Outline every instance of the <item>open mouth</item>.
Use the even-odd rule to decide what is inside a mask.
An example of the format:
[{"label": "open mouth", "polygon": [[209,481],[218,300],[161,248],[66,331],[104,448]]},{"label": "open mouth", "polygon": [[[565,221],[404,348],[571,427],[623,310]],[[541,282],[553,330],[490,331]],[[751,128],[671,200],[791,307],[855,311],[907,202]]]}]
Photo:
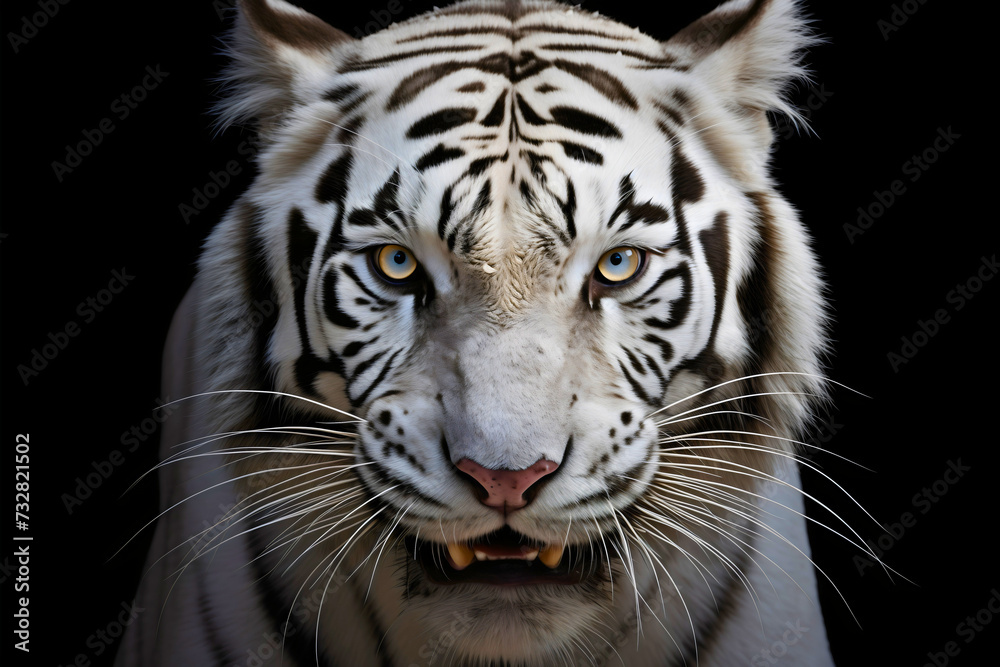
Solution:
[{"label": "open mouth", "polygon": [[592,549],[557,543],[541,544],[514,531],[508,527],[498,530],[465,543],[450,543],[446,545],[426,541],[417,546],[414,537],[407,538],[407,549],[420,564],[430,580],[438,584],[480,583],[503,586],[550,584],[579,584],[598,573],[602,565],[600,556]]}]

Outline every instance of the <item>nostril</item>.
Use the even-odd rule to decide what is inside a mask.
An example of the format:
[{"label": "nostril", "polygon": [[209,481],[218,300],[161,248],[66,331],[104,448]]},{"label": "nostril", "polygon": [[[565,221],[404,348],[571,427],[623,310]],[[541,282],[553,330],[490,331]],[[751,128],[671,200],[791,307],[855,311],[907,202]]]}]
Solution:
[{"label": "nostril", "polygon": [[542,458],[531,466],[522,470],[489,469],[466,457],[456,464],[459,469],[474,479],[485,493],[485,497],[480,491],[479,499],[485,505],[502,511],[524,507],[530,502],[534,494],[526,494],[539,480],[557,469],[559,464]]}]

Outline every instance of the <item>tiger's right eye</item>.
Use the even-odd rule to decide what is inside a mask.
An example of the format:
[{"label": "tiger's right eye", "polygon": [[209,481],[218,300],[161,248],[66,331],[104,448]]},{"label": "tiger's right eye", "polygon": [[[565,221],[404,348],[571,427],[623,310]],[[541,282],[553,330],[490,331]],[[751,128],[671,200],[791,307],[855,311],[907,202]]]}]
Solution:
[{"label": "tiger's right eye", "polygon": [[372,260],[373,265],[377,273],[388,282],[398,284],[406,282],[416,274],[419,265],[411,250],[399,245],[389,244],[374,249]]},{"label": "tiger's right eye", "polygon": [[621,246],[606,252],[600,259],[596,267],[594,276],[597,281],[608,286],[614,286],[624,284],[636,276],[643,267],[644,252],[636,248],[627,246]]}]

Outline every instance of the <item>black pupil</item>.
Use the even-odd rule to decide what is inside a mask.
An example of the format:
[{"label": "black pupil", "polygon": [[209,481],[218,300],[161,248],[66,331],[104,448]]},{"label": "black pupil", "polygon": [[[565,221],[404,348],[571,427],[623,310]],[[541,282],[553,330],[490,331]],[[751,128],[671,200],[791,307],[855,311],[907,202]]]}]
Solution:
[{"label": "black pupil", "polygon": [[623,258],[621,254],[616,252],[617,253],[612,254],[609,260],[613,266],[618,266],[623,262]]},{"label": "black pupil", "polygon": [[393,261],[398,265],[403,265],[406,261],[406,253],[400,250],[396,252],[393,256]]}]

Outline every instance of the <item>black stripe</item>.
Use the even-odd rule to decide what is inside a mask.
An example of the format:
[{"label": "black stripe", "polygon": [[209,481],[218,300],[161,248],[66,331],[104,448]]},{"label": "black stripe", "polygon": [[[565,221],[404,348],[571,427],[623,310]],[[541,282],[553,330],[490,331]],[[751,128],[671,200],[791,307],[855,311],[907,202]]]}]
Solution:
[{"label": "black stripe", "polygon": [[596,30],[580,28],[567,28],[554,25],[542,24],[533,24],[518,27],[524,33],[534,32],[532,33],[542,32],[554,34],[582,35],[599,37],[617,40],[634,41],[631,36],[612,35],[608,33]]},{"label": "black stripe", "polygon": [[635,186],[631,178],[631,173],[622,178],[619,187],[619,199],[617,207],[612,213],[607,224],[608,228],[612,227],[616,221],[623,213],[627,213],[626,220],[621,224],[620,229],[625,230],[637,223],[650,224],[658,224],[670,220],[670,213],[664,208],[654,203],[650,200],[640,204],[635,203]]},{"label": "black stripe", "polygon": [[397,40],[397,44],[410,43],[440,37],[478,37],[484,35],[497,35],[516,42],[527,36],[539,33],[545,33],[553,35],[571,35],[592,36],[619,41],[634,41],[634,38],[591,29],[577,28],[567,28],[555,25],[539,24],[526,25],[513,28],[507,28],[495,26],[484,27],[482,26],[458,27],[427,32]]},{"label": "black stripe", "polygon": [[[761,322],[770,322],[774,320],[772,309],[775,290],[772,281],[774,259],[772,254],[779,245],[766,208],[766,202],[763,195],[750,194],[752,201],[756,204],[758,212],[760,242],[754,245],[755,251],[751,268],[737,288],[737,299],[741,316],[746,323]],[[750,340],[751,357],[747,374],[761,373],[763,361],[770,358],[773,354],[775,339],[771,326],[757,327],[757,335]]]},{"label": "black stripe", "polygon": [[634,110],[638,110],[638,104],[635,98],[620,80],[608,72],[604,70],[588,64],[574,62],[561,59],[557,59],[552,62],[554,66],[586,82],[598,92],[613,102]]},{"label": "black stripe", "polygon": [[342,204],[346,197],[349,177],[353,161],[353,154],[349,149],[329,165],[317,184],[314,197],[321,203],[337,202]]},{"label": "black stripe", "polygon": [[[373,475],[384,491],[387,487],[396,487],[395,491],[402,495],[415,497],[434,507],[445,509],[447,505],[425,495],[415,486],[396,477],[389,471],[382,466],[380,462],[363,452],[362,459],[366,473]],[[365,479],[359,476],[359,481],[364,488],[371,505],[375,505],[372,511],[385,507],[392,509],[398,509],[383,500],[384,496],[379,496],[380,489],[372,489]],[[408,516],[420,515],[412,511],[407,511]],[[439,517],[425,517],[435,519]]]},{"label": "black stripe", "polygon": [[393,214],[399,214],[399,206],[397,198],[400,182],[400,175],[397,168],[375,195],[372,209],[354,209],[348,216],[348,224],[359,226],[375,226],[379,224],[384,224],[398,231],[400,227],[393,218]]},{"label": "black stripe", "polygon": [[351,265],[343,265],[342,270],[345,275],[362,291],[369,297],[375,301],[379,306],[387,306],[392,304],[392,302],[386,300],[370,290],[362,279],[357,274]]},{"label": "black stripe", "polygon": [[338,129],[334,143],[344,145],[350,146],[357,137],[365,121],[365,117],[359,114],[350,117],[338,125]]},{"label": "black stripe", "polygon": [[486,180],[483,185],[478,194],[472,210],[474,214],[479,213],[487,209],[491,202],[491,184],[490,180]]},{"label": "black stripe", "polygon": [[438,236],[444,241],[445,235],[447,225],[452,213],[454,204],[451,199],[452,187],[454,186],[450,186],[444,190],[440,207],[440,212],[438,224]]},{"label": "black stripe", "polygon": [[489,127],[497,127],[501,125],[505,116],[507,93],[505,90],[498,97],[492,108],[480,122],[481,125]]},{"label": "black stripe", "polygon": [[673,130],[661,119],[656,120],[656,128],[665,136],[669,144],[673,145],[679,142]]},{"label": "black stripe", "polygon": [[352,405],[357,406],[363,405],[366,399],[377,386],[382,383],[392,368],[396,357],[402,352],[398,349],[385,363],[380,373],[362,394],[355,399],[352,399]]},{"label": "black stripe", "polygon": [[325,315],[330,322],[337,326],[348,329],[354,329],[358,327],[359,323],[339,306],[337,285],[339,277],[339,270],[335,267],[326,272],[323,281],[323,303]]},{"label": "black stripe", "polygon": [[475,242],[475,235],[473,225],[469,224],[464,227],[462,235],[461,253],[465,255],[470,254]]},{"label": "black stripe", "polygon": [[668,320],[662,320],[658,318],[651,317],[644,320],[646,325],[662,329],[671,329],[682,324],[689,313],[691,304],[691,277],[687,265],[683,265],[679,274],[683,284],[682,289],[682,296],[676,300],[672,302],[670,316]]},{"label": "black stripe", "polygon": [[657,406],[657,401],[650,397],[639,383],[638,381],[634,379],[625,366],[620,360],[619,362],[619,367],[629,383],[635,395],[642,401],[651,406]]},{"label": "black stripe", "polygon": [[690,110],[692,106],[691,100],[688,94],[682,90],[676,89],[671,92],[671,97],[682,110]]},{"label": "black stripe", "polygon": [[553,161],[548,156],[539,154],[533,151],[527,150],[521,150],[521,156],[528,159],[530,173],[541,183],[546,182],[546,177],[543,168],[544,163]]},{"label": "black stripe", "polygon": [[379,340],[378,336],[369,340],[361,341],[354,341],[345,346],[342,352],[342,357],[347,358],[352,357],[359,353],[364,347]]},{"label": "black stripe", "polygon": [[625,353],[628,358],[630,363],[635,371],[641,375],[645,375],[647,371],[632,351],[623,345],[619,346]]},{"label": "black stripe", "polygon": [[572,142],[562,141],[561,144],[566,155],[575,160],[590,164],[603,165],[603,158],[602,154],[587,147]]},{"label": "black stripe", "polygon": [[547,124],[547,121],[539,115],[528,105],[520,94],[515,95],[516,102],[523,118],[528,125],[539,126]]},{"label": "black stripe", "polygon": [[599,117],[584,111],[570,107],[560,107],[550,108],[550,114],[556,123],[584,134],[606,137],[619,138],[623,137],[620,130],[613,124]]},{"label": "black stripe", "polygon": [[627,212],[627,220],[619,227],[620,231],[625,230],[638,223],[649,225],[650,224],[659,224],[668,221],[670,218],[669,212],[664,208],[650,201],[639,203],[640,204],[631,203],[626,210]]},{"label": "black stripe", "polygon": [[533,208],[536,204],[536,198],[534,193],[531,189],[531,187],[526,181],[522,179],[519,184],[519,191],[523,200],[529,208]]},{"label": "black stripe", "polygon": [[684,203],[691,203],[699,201],[704,195],[705,187],[700,175],[695,167],[679,149],[675,148],[671,168],[673,209],[677,227],[677,238],[675,246],[679,251],[688,256],[692,255],[690,236],[683,208]]},{"label": "black stripe", "polygon": [[576,208],[576,204],[575,189],[572,180],[567,180],[567,201],[561,204],[563,214],[566,225],[566,229],[569,235],[570,239],[575,239],[576,235],[576,228],[574,219]]},{"label": "black stripe", "polygon": [[502,3],[478,5],[468,5],[461,3],[442,9],[439,13],[446,16],[457,15],[478,15],[482,14],[497,15],[506,18],[512,22],[516,21],[529,14],[539,10],[535,8],[528,8],[518,0],[507,0]]},{"label": "black stripe", "polygon": [[[247,292],[244,303],[253,305],[254,310],[245,314],[246,320],[236,323],[240,329],[235,335],[241,335],[244,327],[253,325],[255,314],[259,314],[262,320],[253,333],[250,367],[252,388],[267,390],[273,389],[268,358],[268,345],[278,321],[279,301],[276,288],[268,267],[268,250],[263,238],[262,230],[264,225],[262,212],[251,207],[247,212],[248,220],[244,229],[244,248],[241,254],[246,258],[245,281]],[[279,412],[275,398],[265,394],[255,394],[253,399],[254,407],[253,414],[263,419],[275,418]],[[266,303],[271,309],[262,308]]]},{"label": "black stripe", "polygon": [[645,304],[641,303],[646,300],[650,295],[659,290],[662,284],[667,281],[678,277],[688,272],[688,268],[686,264],[682,264],[675,267],[664,270],[654,283],[644,293],[629,301],[622,304],[629,307],[638,307]]},{"label": "black stripe", "polygon": [[680,149],[675,146],[671,168],[671,177],[674,203],[676,207],[683,203],[693,203],[701,200],[705,193],[705,185],[698,170]]},{"label": "black stripe", "polygon": [[501,53],[488,56],[476,61],[466,62],[447,61],[423,68],[413,73],[398,84],[391,95],[386,105],[386,111],[392,111],[410,102],[421,92],[443,78],[455,72],[465,69],[474,69],[488,73],[502,75],[510,78],[513,66],[508,55]]},{"label": "black stripe", "polygon": [[411,466],[422,474],[426,474],[426,469],[414,455],[408,452],[403,444],[398,443],[387,440],[383,445],[382,450],[383,457],[387,459],[394,454],[406,460]]},{"label": "black stripe", "polygon": [[418,159],[415,166],[418,171],[424,171],[431,168],[464,156],[465,152],[463,149],[455,147],[447,147],[439,143],[436,147]]},{"label": "black stripe", "polygon": [[713,280],[715,295],[715,311],[710,334],[706,348],[713,349],[725,302],[729,267],[729,243],[727,221],[728,215],[724,212],[719,212],[715,218],[713,226],[702,231],[699,236]]},{"label": "black stripe", "polygon": [[[765,195],[760,193],[747,193],[757,210],[757,229],[760,240],[754,244],[753,264],[737,288],[737,298],[740,314],[747,327],[752,329],[752,334],[747,341],[750,348],[747,360],[743,363],[742,374],[755,375],[770,369],[765,366],[776,353],[777,338],[776,331],[783,327],[780,319],[774,315],[775,290],[773,279],[774,252],[781,246],[771,218]],[[773,399],[761,396],[754,396],[748,399],[737,409],[768,418],[773,412],[767,408],[773,404]],[[750,394],[759,394],[767,390],[759,377],[747,380],[747,389],[741,393]],[[758,324],[766,322],[766,327]]]},{"label": "black stripe", "polygon": [[654,334],[651,333],[644,336],[643,340],[658,346],[660,350],[660,354],[661,358],[665,364],[669,364],[673,357],[674,353],[672,344],[660,338]]},{"label": "black stripe", "polygon": [[473,121],[477,114],[476,109],[467,107],[463,108],[456,107],[439,110],[426,116],[415,122],[407,131],[406,137],[410,139],[417,139],[446,132],[451,129]]},{"label": "black stripe", "polygon": [[367,100],[371,96],[371,92],[366,92],[357,96],[340,106],[340,112],[345,116],[351,113]]},{"label": "black stripe", "polygon": [[348,83],[332,89],[325,94],[324,93],[323,99],[331,102],[338,103],[342,102],[360,90],[359,85]]},{"label": "black stripe", "polygon": [[289,217],[287,236],[287,260],[290,270],[294,267],[301,267],[302,273],[306,278],[296,280],[294,275],[290,276],[290,283],[294,285],[293,300],[300,343],[301,353],[296,363],[296,381],[305,392],[313,393],[313,381],[323,361],[314,355],[309,341],[305,308],[305,295],[308,285],[308,277],[311,273],[312,258],[318,239],[318,234],[309,228],[301,211],[294,206]]},{"label": "black stripe", "polygon": [[493,155],[480,158],[471,162],[469,167],[463,175],[463,178],[474,177],[478,176],[484,172],[489,166],[498,161],[505,162],[509,157],[509,153],[505,153],[499,156]]},{"label": "black stripe", "polygon": [[440,46],[397,53],[369,60],[349,62],[344,65],[340,71],[346,73],[364,71],[381,67],[385,65],[397,63],[401,61],[428,55],[436,55],[444,53],[461,53],[473,51],[482,51],[485,45],[477,44],[475,45],[462,45]]},{"label": "black stripe", "polygon": [[380,220],[372,209],[355,209],[350,212],[347,218],[349,225],[354,226],[372,227],[378,225]]},{"label": "black stripe", "polygon": [[656,57],[635,50],[623,49],[613,46],[608,47],[582,43],[578,44],[568,43],[545,44],[542,48],[546,50],[578,52],[596,52],[623,55],[643,61],[649,65],[659,68],[671,68],[676,61],[675,57]]},{"label": "black stripe", "polygon": [[608,229],[612,227],[617,219],[631,204],[634,199],[634,193],[635,187],[630,174],[626,174],[620,181],[619,186],[618,204],[612,213],[607,224]]},{"label": "black stripe", "polygon": [[519,31],[490,26],[488,27],[475,26],[471,27],[459,27],[426,32],[416,35],[397,40],[397,44],[409,43],[439,37],[464,37],[469,36],[478,37],[484,35],[497,35],[511,39],[519,39]]},{"label": "black stripe", "polygon": [[643,351],[642,355],[647,367],[657,376],[661,390],[666,386],[667,379],[654,358],[644,352]]},{"label": "black stripe", "polygon": [[659,100],[654,100],[653,102],[654,106],[658,109],[672,122],[677,126],[683,125],[683,116],[676,110]]},{"label": "black stripe", "polygon": [[533,77],[552,66],[552,63],[546,60],[538,58],[533,52],[528,51],[520,54],[514,66],[513,73],[510,79],[513,84]]},{"label": "black stripe", "polygon": [[[398,201],[398,196],[400,185],[400,173],[398,167],[387,180],[376,194],[374,200],[374,208],[376,213],[379,217],[389,221],[389,217],[400,209]],[[395,228],[395,224],[390,221],[389,224]]]},{"label": "black stripe", "polygon": [[369,368],[385,355],[387,351],[385,350],[376,353],[367,359],[359,363],[355,368],[351,376],[350,381],[352,383]]}]

